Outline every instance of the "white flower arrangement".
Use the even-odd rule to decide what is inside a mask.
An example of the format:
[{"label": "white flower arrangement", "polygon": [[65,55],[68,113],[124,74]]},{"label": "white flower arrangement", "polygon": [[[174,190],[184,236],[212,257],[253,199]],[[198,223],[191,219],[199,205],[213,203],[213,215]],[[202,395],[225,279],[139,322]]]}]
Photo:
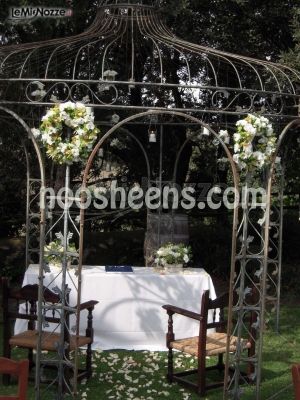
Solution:
[{"label": "white flower arrangement", "polygon": [[[39,129],[33,128],[32,133],[46,148],[47,155],[59,164],[77,162],[88,157],[90,151],[92,150],[93,144],[97,137],[99,130],[94,124],[94,115],[90,108],[81,103],[66,102],[66,103],[57,104],[47,111],[47,112],[42,118],[42,122]],[[63,140],[62,135],[65,126],[74,130],[72,136]]]},{"label": "white flower arrangement", "polygon": [[[275,152],[277,139],[274,133],[272,125],[266,117],[253,115],[254,114],[248,114],[245,118],[236,122],[237,129],[233,136],[234,146],[234,153],[233,158],[240,168],[241,169],[251,171],[262,168],[266,165],[270,163],[272,156]],[[220,131],[220,137],[224,137],[224,131]]]},{"label": "white flower arrangement", "polygon": [[[64,248],[61,242],[61,240],[57,239],[44,246],[44,259],[46,263],[51,264],[58,266],[62,264],[63,258]],[[77,250],[75,244],[73,243],[69,243],[68,246],[68,250],[67,248],[68,253],[74,253],[74,256],[70,255],[67,256],[67,262],[72,262],[73,259],[76,259]]]},{"label": "white flower arrangement", "polygon": [[159,265],[163,267],[168,264],[187,264],[191,259],[191,248],[182,243],[176,244],[171,243],[167,243],[159,248],[155,253],[155,257],[154,260],[155,264]]}]

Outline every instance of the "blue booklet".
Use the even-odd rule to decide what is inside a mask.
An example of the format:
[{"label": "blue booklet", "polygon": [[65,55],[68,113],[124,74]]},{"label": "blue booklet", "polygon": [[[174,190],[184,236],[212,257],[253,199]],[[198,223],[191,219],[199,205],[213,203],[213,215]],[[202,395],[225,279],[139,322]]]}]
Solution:
[{"label": "blue booklet", "polygon": [[108,272],[133,272],[133,270],[131,266],[126,266],[127,265],[123,266],[105,266],[105,271]]}]

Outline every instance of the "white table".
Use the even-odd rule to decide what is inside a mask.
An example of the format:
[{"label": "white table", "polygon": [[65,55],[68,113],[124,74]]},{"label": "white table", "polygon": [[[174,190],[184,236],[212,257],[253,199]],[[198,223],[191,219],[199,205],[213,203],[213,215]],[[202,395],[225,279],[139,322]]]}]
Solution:
[{"label": "white table", "polygon": [[[139,267],[133,267],[133,273],[105,272],[105,266],[84,266],[82,273],[82,291],[81,302],[92,300],[99,300],[93,313],[94,319],[94,341],[93,348],[108,349],[114,349],[118,348],[132,350],[166,350],[165,335],[167,328],[167,313],[161,306],[165,304],[172,304],[199,313],[202,293],[206,290],[210,290],[210,296],[213,300],[216,296],[211,277],[202,269],[189,270],[183,274],[176,274],[162,275],[155,272],[151,268]],[[174,318],[174,330],[177,338],[197,335],[199,331],[199,322],[177,315]],[[23,285],[37,283],[38,265],[30,265],[24,276]],[[51,287],[56,285],[60,287],[61,279],[61,274],[57,275],[57,271],[53,271],[45,274],[45,285]],[[75,304],[77,295],[71,280],[77,281],[74,271],[70,269],[67,281],[71,288],[70,299],[71,305]],[[16,320],[15,334],[25,329],[24,321]],[[80,319],[85,322],[85,316]]]}]

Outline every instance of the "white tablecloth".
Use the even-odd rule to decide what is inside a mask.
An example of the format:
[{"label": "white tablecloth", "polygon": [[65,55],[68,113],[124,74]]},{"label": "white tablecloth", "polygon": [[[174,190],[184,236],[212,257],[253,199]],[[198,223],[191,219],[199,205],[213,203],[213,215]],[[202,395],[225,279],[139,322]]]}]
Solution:
[{"label": "white tablecloth", "polygon": [[[202,269],[196,269],[190,270],[183,274],[174,274],[164,275],[158,274],[150,268],[140,267],[133,267],[133,273],[123,273],[105,272],[105,267],[99,266],[84,266],[82,274],[82,291],[81,302],[92,300],[99,301],[93,313],[94,319],[94,343],[93,348],[108,349],[118,348],[122,349],[147,350],[166,350],[165,339],[167,328],[167,313],[161,306],[165,304],[172,304],[196,312],[200,312],[201,297],[204,290],[210,290],[210,296],[213,300],[216,296],[211,277]],[[174,319],[174,330],[177,338],[197,335],[199,331],[199,323],[185,317],[176,315]],[[38,265],[31,265],[27,270],[24,277],[23,285],[37,283]],[[61,280],[61,274],[57,275],[58,271],[54,271],[45,274],[45,286],[60,286]],[[74,271],[69,270],[67,282],[71,288],[70,299],[71,305],[75,304],[77,294],[72,283],[77,281]],[[27,328],[24,320],[16,320],[15,334]],[[85,324],[85,315],[81,320],[81,326]]]}]

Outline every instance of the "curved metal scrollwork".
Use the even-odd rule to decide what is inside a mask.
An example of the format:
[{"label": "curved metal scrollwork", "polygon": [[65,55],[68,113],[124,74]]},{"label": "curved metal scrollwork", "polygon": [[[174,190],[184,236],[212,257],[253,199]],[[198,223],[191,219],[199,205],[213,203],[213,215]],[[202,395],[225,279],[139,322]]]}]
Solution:
[{"label": "curved metal scrollwork", "polygon": [[69,101],[94,104],[111,105],[117,101],[119,95],[117,87],[114,85],[104,81],[97,84],[90,84],[79,82],[69,84],[65,82],[45,83],[38,81],[30,81],[25,88],[25,95],[27,100],[34,103],[57,103]]}]

